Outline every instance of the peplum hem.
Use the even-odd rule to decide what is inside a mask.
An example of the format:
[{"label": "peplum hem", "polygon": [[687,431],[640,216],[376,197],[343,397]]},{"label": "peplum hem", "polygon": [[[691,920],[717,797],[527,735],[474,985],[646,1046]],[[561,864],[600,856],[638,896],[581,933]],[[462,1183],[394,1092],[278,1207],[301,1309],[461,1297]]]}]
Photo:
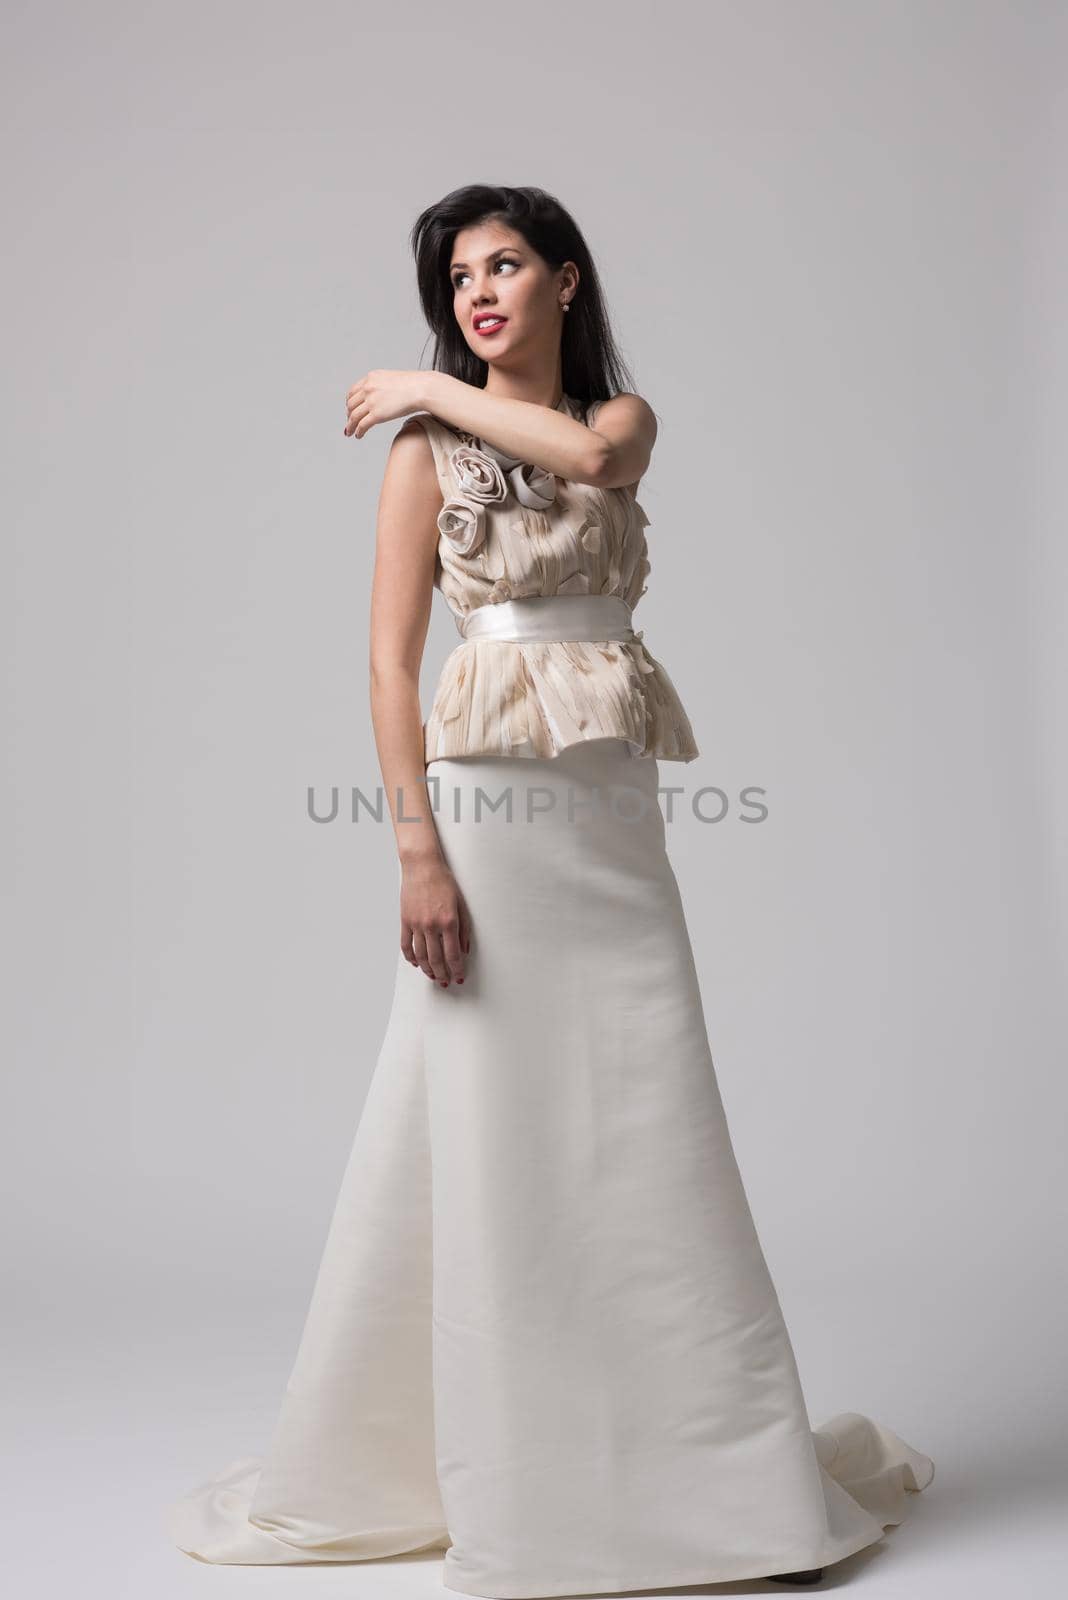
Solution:
[{"label": "peplum hem", "polygon": [[664,666],[643,647],[640,632],[633,639],[593,641],[475,639],[456,645],[443,664],[424,729],[424,761],[468,755],[550,758],[586,739],[624,738],[636,755],[688,762],[700,754],[688,715]]}]

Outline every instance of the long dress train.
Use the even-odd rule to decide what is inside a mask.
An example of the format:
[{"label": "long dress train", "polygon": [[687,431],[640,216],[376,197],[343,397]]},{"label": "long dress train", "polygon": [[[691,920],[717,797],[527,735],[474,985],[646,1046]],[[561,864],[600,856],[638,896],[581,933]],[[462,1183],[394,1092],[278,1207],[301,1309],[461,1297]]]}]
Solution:
[{"label": "long dress train", "polygon": [[442,990],[399,957],[390,1019],[344,1177],[298,1353],[267,1455],[240,1458],[171,1508],[170,1534],[183,1551],[214,1564],[354,1561],[441,1548],[446,1588],[496,1598],[606,1592],[752,1578],[830,1564],[878,1540],[934,1476],[933,1461],[863,1414],[848,1411],[811,1428],[786,1326],[739,1174],[713,1065],[692,950],[657,797],[659,764],[619,739],[593,738],[549,758],[457,757],[428,764],[442,845],[471,910],[474,932],[466,984]]}]

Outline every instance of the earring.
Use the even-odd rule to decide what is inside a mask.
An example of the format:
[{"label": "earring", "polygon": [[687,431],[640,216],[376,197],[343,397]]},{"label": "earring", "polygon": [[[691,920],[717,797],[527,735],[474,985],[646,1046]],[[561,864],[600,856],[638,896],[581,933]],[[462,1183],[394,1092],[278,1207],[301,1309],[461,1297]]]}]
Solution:
[{"label": "earring", "polygon": [[565,301],[561,303],[563,311],[566,312],[569,310],[569,302]]}]

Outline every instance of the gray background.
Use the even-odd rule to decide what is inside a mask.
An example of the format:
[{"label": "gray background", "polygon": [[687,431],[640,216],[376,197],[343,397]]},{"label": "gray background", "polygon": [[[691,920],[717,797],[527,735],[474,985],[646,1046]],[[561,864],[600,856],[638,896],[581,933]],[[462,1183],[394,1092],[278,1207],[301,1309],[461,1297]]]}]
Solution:
[{"label": "gray background", "polygon": [[[601,266],[616,329],[662,427],[644,492],[653,570],[638,622],[690,707],[703,755],[689,767],[663,763],[663,782],[722,786],[733,802],[723,823],[674,822],[668,840],[690,920],[714,1054],[746,1184],[798,1354],[814,1424],[845,1408],[873,1414],[937,1460],[938,1478],[897,1535],[843,1566],[869,1595],[1041,1594],[1064,1564],[1052,1528],[1064,1497],[1064,1017],[1057,991],[1066,956],[1065,365],[1065,8],[1062,4],[768,3],[491,7],[223,4],[7,7],[6,621],[9,1064],[4,1173],[7,1505],[17,1516],[4,1561],[18,1594],[438,1594],[437,1562],[323,1569],[209,1569],[169,1547],[160,1519],[173,1497],[267,1440],[295,1350],[330,1214],[388,1013],[397,946],[396,866],[390,829],[308,821],[306,787],[378,783],[367,695],[367,623],[377,494],[394,423],[344,440],[344,392],[367,369],[428,362],[405,236],[418,210],[462,182],[540,183],[573,209]],[[456,635],[438,597],[423,696]],[[767,822],[739,821],[739,790],[766,788]]]}]

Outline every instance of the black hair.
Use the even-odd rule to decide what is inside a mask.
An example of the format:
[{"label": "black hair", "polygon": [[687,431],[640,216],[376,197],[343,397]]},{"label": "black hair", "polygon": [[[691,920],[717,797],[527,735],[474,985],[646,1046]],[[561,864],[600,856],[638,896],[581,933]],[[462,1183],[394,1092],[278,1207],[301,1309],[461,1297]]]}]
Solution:
[{"label": "black hair", "polygon": [[590,251],[574,219],[556,198],[539,188],[495,186],[476,184],[454,190],[420,214],[411,230],[410,243],[415,257],[421,306],[434,339],[432,366],[476,387],[485,387],[489,365],[469,348],[455,317],[449,269],[454,238],[462,228],[496,220],[518,232],[532,249],[555,270],[569,260],[577,266],[581,280],[564,318],[561,340],[562,392],[588,404],[634,388],[633,378],[613,337],[597,270]]}]

